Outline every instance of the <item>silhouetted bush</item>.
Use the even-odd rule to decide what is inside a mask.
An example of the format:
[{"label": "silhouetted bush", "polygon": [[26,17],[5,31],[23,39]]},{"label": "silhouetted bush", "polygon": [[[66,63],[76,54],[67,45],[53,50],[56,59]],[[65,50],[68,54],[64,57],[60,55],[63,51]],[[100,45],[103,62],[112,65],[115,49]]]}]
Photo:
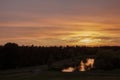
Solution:
[{"label": "silhouetted bush", "polygon": [[9,43],[5,44],[5,46],[3,48],[2,55],[1,53],[2,57],[2,64],[1,62],[2,66],[1,65],[2,69],[15,68],[16,68],[17,64],[17,58],[18,54],[17,56],[18,52],[18,45],[14,43]]},{"label": "silhouetted bush", "polygon": [[120,65],[120,55],[119,57],[120,53],[118,56],[118,52],[117,54],[114,50],[109,49],[111,50],[106,50],[102,49],[104,50],[99,50],[96,56],[95,61],[95,65],[94,63],[95,69],[109,70],[117,68],[120,68],[119,63]]}]

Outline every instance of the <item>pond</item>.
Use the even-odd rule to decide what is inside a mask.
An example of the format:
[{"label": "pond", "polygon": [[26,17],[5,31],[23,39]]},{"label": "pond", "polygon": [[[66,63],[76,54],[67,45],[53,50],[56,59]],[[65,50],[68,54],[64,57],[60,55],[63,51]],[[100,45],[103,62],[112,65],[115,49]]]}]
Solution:
[{"label": "pond", "polygon": [[81,60],[79,66],[73,67],[71,67],[71,66],[62,70],[62,72],[73,72],[77,70],[80,71],[86,71],[90,70],[94,67],[93,64],[94,66],[94,61],[96,61],[92,58],[87,58],[85,63],[82,59],[82,62]]}]

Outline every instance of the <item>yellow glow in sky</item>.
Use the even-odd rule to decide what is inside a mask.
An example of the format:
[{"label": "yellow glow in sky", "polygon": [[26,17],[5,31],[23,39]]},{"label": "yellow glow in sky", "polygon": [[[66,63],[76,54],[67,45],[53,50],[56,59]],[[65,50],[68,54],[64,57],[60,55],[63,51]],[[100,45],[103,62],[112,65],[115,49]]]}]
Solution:
[{"label": "yellow glow in sky", "polygon": [[98,41],[93,39],[87,38],[80,40],[81,43],[83,43],[87,44],[88,42],[88,44],[91,43],[97,42]]},{"label": "yellow glow in sky", "polygon": [[20,45],[27,45],[48,46],[58,46],[63,45],[61,46],[72,45],[77,45],[82,46],[80,45],[93,46],[99,46],[103,45],[114,46],[120,46],[120,4],[119,6],[120,0],[103,0],[105,1],[99,0],[67,0],[17,0],[3,0],[1,1],[0,2],[0,45],[3,45],[8,42],[14,42],[19,44]]}]

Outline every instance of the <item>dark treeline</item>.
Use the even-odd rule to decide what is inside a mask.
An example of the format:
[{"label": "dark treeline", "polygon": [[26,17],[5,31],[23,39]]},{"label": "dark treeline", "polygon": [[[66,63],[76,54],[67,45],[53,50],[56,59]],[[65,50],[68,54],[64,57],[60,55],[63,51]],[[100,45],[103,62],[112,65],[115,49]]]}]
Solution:
[{"label": "dark treeline", "polygon": [[94,63],[95,69],[103,69],[105,70],[108,69],[120,68],[120,47],[116,46],[112,46],[96,47],[89,47],[81,46],[83,47],[75,46],[71,46],[73,47],[68,46],[64,47],[59,47],[53,46],[55,47],[49,47],[27,46],[19,46],[15,43],[8,43],[3,46],[0,46],[0,68],[1,70],[8,69],[19,68],[29,66],[45,65],[47,64],[48,66],[55,62],[68,59],[73,59],[73,60],[79,57],[84,58],[86,58],[83,56],[88,56],[88,57],[92,56],[93,57],[94,55],[95,61],[95,65]]}]

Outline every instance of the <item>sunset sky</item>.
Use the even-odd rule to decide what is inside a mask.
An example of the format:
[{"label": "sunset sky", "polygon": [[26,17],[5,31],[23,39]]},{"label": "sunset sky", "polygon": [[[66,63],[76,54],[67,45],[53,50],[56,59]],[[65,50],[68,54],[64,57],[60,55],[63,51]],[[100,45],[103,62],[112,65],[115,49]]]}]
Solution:
[{"label": "sunset sky", "polygon": [[61,46],[70,45],[78,45],[97,46],[101,45],[116,46],[120,46],[120,0],[0,0],[0,45],[3,45],[8,42],[14,42],[20,45],[28,45],[47,46],[58,46],[63,45]]}]

